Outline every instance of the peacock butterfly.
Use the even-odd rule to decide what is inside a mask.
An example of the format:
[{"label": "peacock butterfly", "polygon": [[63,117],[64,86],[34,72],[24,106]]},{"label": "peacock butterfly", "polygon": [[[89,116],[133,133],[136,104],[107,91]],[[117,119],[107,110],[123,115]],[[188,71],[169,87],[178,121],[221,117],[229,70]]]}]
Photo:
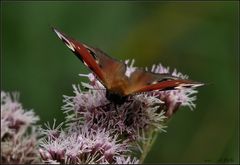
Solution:
[{"label": "peacock butterfly", "polygon": [[53,30],[57,35],[74,54],[95,74],[97,78],[103,85],[106,89],[106,98],[110,101],[114,103],[119,105],[124,103],[128,96],[143,92],[146,92],[156,90],[161,90],[161,91],[178,89],[182,87],[188,88],[189,87],[197,87],[205,84],[193,81],[184,79],[180,79],[179,77],[175,77],[169,74],[159,74],[150,72],[143,69],[138,68],[133,72],[129,75],[126,74],[126,69],[127,67],[125,63],[115,59],[109,56],[105,53],[99,49],[91,47],[72,38],[66,35],[55,28]]}]

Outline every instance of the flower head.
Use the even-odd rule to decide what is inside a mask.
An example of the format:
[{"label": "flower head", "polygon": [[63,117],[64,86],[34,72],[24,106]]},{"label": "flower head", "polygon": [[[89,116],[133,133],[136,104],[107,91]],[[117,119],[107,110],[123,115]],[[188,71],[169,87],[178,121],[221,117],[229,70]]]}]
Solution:
[{"label": "flower head", "polygon": [[[70,121],[78,121],[78,124],[84,124],[94,129],[100,128],[105,129],[118,134],[133,142],[143,140],[145,137],[145,133],[150,129],[161,131],[165,128],[164,121],[168,118],[172,117],[173,113],[177,111],[180,106],[189,106],[191,109],[195,107],[194,101],[196,100],[196,96],[192,96],[198,92],[193,88],[180,88],[175,90],[163,91],[156,91],[141,93],[137,95],[129,96],[125,103],[117,106],[106,99],[106,90],[105,88],[92,73],[85,75],[81,74],[80,76],[84,76],[88,78],[90,82],[81,84],[83,88],[90,89],[86,91],[82,91],[81,86],[73,85],[75,96],[64,96],[65,105],[61,108],[67,113],[72,112],[74,114],[67,118]],[[160,64],[159,65],[155,65],[151,68],[151,72],[158,73],[167,73],[182,79],[187,79],[188,76],[174,70],[171,74],[168,67],[167,69]],[[133,66],[134,61],[127,67],[126,75],[130,74],[135,71],[136,67]],[[128,64],[129,60],[124,63]]]},{"label": "flower head", "polygon": [[[32,110],[28,111],[24,110],[21,104],[18,100],[18,94],[14,93],[12,97],[9,93],[1,92],[1,161],[4,163],[25,163],[38,162],[38,154],[36,149],[37,145],[37,135],[35,131],[36,127],[34,125],[39,119]],[[26,133],[29,128],[32,131],[28,134]]]},{"label": "flower head", "polygon": [[[78,164],[82,163],[129,164],[139,163],[138,158],[131,157],[130,153],[135,151],[141,153],[144,145],[149,142],[153,135],[151,132],[162,131],[166,128],[165,121],[169,118],[178,110],[180,106],[189,106],[191,110],[195,106],[194,102],[197,96],[192,96],[198,92],[193,88],[181,88],[169,91],[154,91],[142,93],[135,95],[129,96],[123,104],[117,105],[109,101],[106,97],[106,89],[92,73],[85,75],[80,75],[88,78],[90,83],[81,83],[81,85],[73,85],[74,92],[74,96],[64,96],[64,104],[62,108],[66,114],[66,128],[60,130],[60,126],[52,129],[48,126],[43,132],[46,136],[42,143],[39,151],[43,160],[48,163],[69,163]],[[152,66],[151,71],[155,73],[167,73],[187,80],[188,76],[174,70],[171,74],[168,67],[167,69],[160,64]],[[131,75],[137,68],[133,66],[134,61],[128,66],[125,75]],[[127,65],[131,61],[125,61]]]},{"label": "flower head", "polygon": [[86,125],[77,126],[70,128],[64,132],[63,130],[58,137],[59,138],[49,140],[50,138],[43,140],[41,144],[40,153],[43,160],[48,163],[54,161],[62,163],[72,164],[101,163],[108,163],[112,164],[116,163],[118,159],[123,159],[122,157],[126,156],[126,153],[130,152],[128,148],[126,141],[122,141],[119,139],[117,134],[113,135],[108,131],[104,129],[93,129]]},{"label": "flower head", "polygon": [[[165,103],[166,107],[165,111],[166,111],[165,115],[168,117],[170,117],[178,110],[180,106],[188,106],[192,111],[194,107],[195,108],[196,104],[195,106],[194,101],[196,100],[196,96],[193,95],[199,92],[193,87],[191,88],[181,88],[177,90],[158,91],[154,91],[155,96],[161,100]],[[183,74],[179,72],[178,73],[176,69],[171,73],[169,70],[169,68],[166,68],[160,64],[158,65],[153,65],[151,69],[152,72],[155,73],[161,73],[159,74],[167,73],[180,78],[183,79],[188,79],[188,76]]]}]

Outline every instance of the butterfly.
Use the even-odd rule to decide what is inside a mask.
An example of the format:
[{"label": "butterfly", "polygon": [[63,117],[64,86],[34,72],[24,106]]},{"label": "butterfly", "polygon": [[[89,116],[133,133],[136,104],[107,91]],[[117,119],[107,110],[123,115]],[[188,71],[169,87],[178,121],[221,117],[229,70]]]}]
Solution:
[{"label": "butterfly", "polygon": [[115,59],[109,56],[104,52],[100,49],[89,46],[70,37],[61,32],[55,28],[52,28],[57,35],[72,52],[90,69],[106,89],[106,97],[109,101],[119,105],[123,104],[129,96],[144,92],[147,92],[157,90],[165,91],[166,90],[174,90],[183,87],[187,88],[194,87],[202,86],[204,84],[201,83],[176,77],[169,74],[159,74],[144,70],[145,69],[138,68],[129,75],[126,73],[127,67],[125,63],[121,61]]}]

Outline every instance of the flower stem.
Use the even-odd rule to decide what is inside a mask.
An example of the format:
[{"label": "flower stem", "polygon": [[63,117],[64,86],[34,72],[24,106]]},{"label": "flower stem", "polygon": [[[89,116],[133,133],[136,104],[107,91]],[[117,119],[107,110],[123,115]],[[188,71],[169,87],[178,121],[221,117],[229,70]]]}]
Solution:
[{"label": "flower stem", "polygon": [[143,152],[140,158],[140,163],[141,165],[144,161],[146,157],[150,150],[151,150],[152,146],[156,140],[158,135],[158,132],[153,129],[151,129],[149,133],[149,136],[147,142],[143,144]]}]

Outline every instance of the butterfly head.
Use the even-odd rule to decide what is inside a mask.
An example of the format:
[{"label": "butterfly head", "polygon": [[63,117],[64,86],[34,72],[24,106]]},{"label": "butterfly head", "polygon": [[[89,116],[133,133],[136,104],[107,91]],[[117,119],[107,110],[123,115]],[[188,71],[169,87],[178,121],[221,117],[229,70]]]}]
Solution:
[{"label": "butterfly head", "polygon": [[107,90],[106,93],[106,98],[110,101],[118,105],[120,105],[124,103],[126,101],[127,97],[128,96],[124,96],[119,93],[118,93],[114,91]]}]

